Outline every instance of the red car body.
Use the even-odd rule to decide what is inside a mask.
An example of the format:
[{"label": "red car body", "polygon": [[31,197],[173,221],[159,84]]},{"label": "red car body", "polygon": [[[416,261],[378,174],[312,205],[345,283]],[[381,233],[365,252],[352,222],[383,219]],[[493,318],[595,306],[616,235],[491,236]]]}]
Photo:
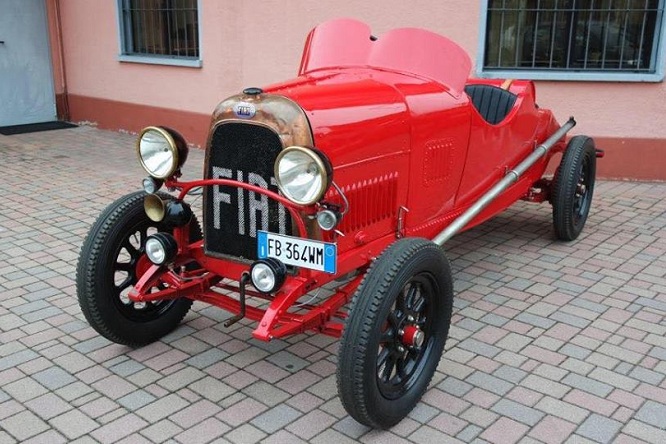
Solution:
[{"label": "red car body", "polygon": [[[385,399],[380,416],[355,410],[357,389],[346,386],[342,401],[358,421],[383,427],[392,425],[408,413],[425,389],[443,348],[439,338],[447,335],[452,300],[448,264],[429,242],[405,244],[400,241],[423,237],[440,244],[456,232],[470,228],[499,213],[519,199],[553,203],[555,229],[561,239],[575,239],[587,218],[594,181],[594,158],[599,156],[589,138],[564,140],[565,133],[576,123],[571,120],[561,127],[551,111],[537,106],[533,82],[468,79],[471,63],[466,53],[449,39],[421,29],[398,29],[375,38],[366,24],[352,20],[337,20],[317,26],[308,36],[297,78],[261,88],[250,88],[221,102],[213,113],[202,180],[180,181],[180,168],[186,154],[186,144],[174,131],[152,127],[153,133],[170,139],[178,166],[162,177],[151,173],[142,156],[143,132],[138,145],[143,167],[169,189],[178,193],[173,200],[146,187],[145,214],[126,213],[144,196],[132,195],[113,204],[94,226],[82,250],[77,280],[81,305],[89,321],[101,333],[116,341],[131,344],[145,343],[174,328],[186,311],[168,321],[168,301],[201,300],[236,314],[230,324],[244,317],[258,322],[252,336],[263,341],[312,330],[338,337],[353,314],[346,307],[356,292],[359,298],[375,298],[383,289],[364,295],[358,285],[374,268],[390,270],[391,262],[414,256],[423,269],[433,257],[446,269],[421,271],[399,285],[414,283],[415,292],[431,292],[428,301],[441,314],[407,315],[397,302],[386,320],[373,320],[376,331],[383,331],[393,318],[403,316],[391,339],[370,344],[369,349],[390,342],[396,372],[405,371],[409,377],[391,376],[383,363],[369,364],[370,372],[384,374]],[[259,261],[258,237],[262,231],[322,242],[338,251],[334,272],[291,266],[276,289],[265,294],[250,287],[250,269]],[[316,201],[301,205],[278,190],[278,158],[294,146],[319,158],[330,184]],[[121,228],[109,230],[111,226],[133,227],[147,216],[172,232],[174,255],[167,265],[148,258],[144,230],[141,245],[130,248]],[[106,259],[99,245],[118,245],[109,265],[130,273],[117,292],[107,296],[99,282],[110,278],[99,270]],[[203,240],[193,218],[176,216],[173,223],[163,223],[171,212],[182,215],[190,193],[203,188]],[[543,175],[552,156],[565,152],[554,182]],[[125,298],[116,307],[118,317],[126,316],[129,327],[111,316],[102,320],[110,298]],[[315,218],[328,209],[339,219],[334,229],[325,229]],[[443,316],[446,326],[440,330],[432,316]],[[410,296],[393,293],[385,296],[402,302]],[[441,306],[435,288],[440,288],[448,308]],[[131,259],[126,265],[118,259],[126,249]],[[359,312],[352,328],[366,325]],[[410,400],[398,408],[395,403],[406,393]],[[342,346],[348,355],[355,349],[347,340]],[[374,391],[358,401],[379,399]],[[423,350],[432,345],[440,354]],[[357,362],[346,358],[348,367]]]},{"label": "red car body", "polygon": [[[334,179],[349,196],[350,209],[337,228],[344,235],[305,229],[303,217],[313,209],[300,208],[274,192],[238,181],[210,178],[191,182],[167,181],[165,185],[181,190],[178,198],[184,198],[193,187],[223,185],[246,188],[280,202],[291,211],[299,229],[297,235],[337,242],[339,258],[336,275],[304,269],[290,277],[265,310],[248,307],[246,316],[260,322],[253,334],[257,339],[266,340],[314,329],[337,337],[341,332],[344,313],[337,313],[349,300],[361,275],[320,305],[303,314],[289,314],[289,308],[306,293],[367,265],[398,237],[423,237],[431,239],[472,204],[510,169],[555,131],[559,125],[550,111],[536,106],[534,85],[529,81],[514,81],[509,91],[516,95],[516,102],[508,116],[498,125],[489,124],[474,106],[464,89],[467,84],[501,85],[498,81],[467,78],[471,63],[465,51],[445,37],[419,29],[398,29],[372,41],[368,25],[352,20],[340,20],[320,25],[311,32],[306,42],[298,78],[263,88],[263,94],[235,96],[221,103],[215,111],[207,151],[213,150],[212,135],[217,125],[240,119],[236,116],[229,118],[234,103],[253,103],[257,115],[279,113],[279,106],[263,108],[266,97],[278,96],[287,98],[303,110],[312,133],[313,146],[325,153],[334,167]],[[222,277],[237,281],[249,267],[247,262],[207,255],[202,242],[182,247],[182,260],[192,257],[212,274],[196,285],[194,281],[181,284],[174,278],[169,289],[158,293],[142,294],[142,288],[163,270],[156,266],[143,276],[131,297],[139,301],[178,296],[202,300],[234,312],[240,311],[237,298],[220,294],[206,287]],[[533,187],[543,176],[550,156],[565,148],[562,141],[522,178],[465,227],[470,228],[503,210],[519,198],[534,198]],[[340,202],[335,190],[330,190],[327,199]]]}]

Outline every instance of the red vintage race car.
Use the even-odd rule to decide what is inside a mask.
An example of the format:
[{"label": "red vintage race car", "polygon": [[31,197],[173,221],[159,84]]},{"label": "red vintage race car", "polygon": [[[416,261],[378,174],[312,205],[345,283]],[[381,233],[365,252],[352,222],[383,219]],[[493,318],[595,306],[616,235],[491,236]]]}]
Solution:
[{"label": "red vintage race car", "polygon": [[[341,338],[337,376],[340,397],[347,411],[359,422],[382,429],[396,424],[412,410],[426,389],[439,362],[451,322],[453,295],[451,271],[442,245],[455,234],[483,222],[518,200],[552,203],[555,237],[569,242],[577,237],[585,224],[593,195],[596,158],[602,156],[589,137],[577,136],[565,142],[565,134],[576,124],[572,118],[560,126],[551,111],[537,106],[533,82],[469,79],[471,60],[459,46],[443,37],[421,29],[397,29],[375,38],[366,24],[351,19],[322,23],[308,35],[297,78],[262,88],[250,88],[221,102],[212,115],[202,180],[182,181],[180,172],[189,152],[185,140],[173,129],[156,126],[143,129],[137,143],[138,158],[148,174],[142,190],[118,199],[98,217],[83,245],[77,269],[77,296],[86,319],[100,334],[115,342],[137,347],[158,339],[178,326],[195,299],[233,312],[227,326],[245,317],[258,322],[252,336],[265,341],[311,330]],[[202,228],[188,201],[189,194],[203,193]],[[557,153],[563,154],[553,179],[543,177],[549,161]],[[158,191],[163,186],[174,194]]]}]

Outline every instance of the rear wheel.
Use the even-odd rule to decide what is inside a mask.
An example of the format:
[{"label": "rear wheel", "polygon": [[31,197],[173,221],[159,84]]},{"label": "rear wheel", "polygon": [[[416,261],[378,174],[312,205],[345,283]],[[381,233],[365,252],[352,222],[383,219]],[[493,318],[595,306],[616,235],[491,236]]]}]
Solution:
[{"label": "rear wheel", "polygon": [[442,250],[435,244],[424,239],[409,238],[397,241],[387,248],[367,272],[353,299],[340,346],[337,379],[338,388],[342,402],[348,413],[359,422],[372,427],[387,428],[397,424],[415,407],[425,391],[438,365],[448,333],[451,319],[453,294],[450,266]]},{"label": "rear wheel", "polygon": [[[92,227],[82,247],[77,268],[77,292],[80,307],[87,320],[96,331],[111,341],[131,346],[138,346],[153,342],[176,328],[191,307],[192,301],[184,298],[180,299],[138,303],[130,300],[127,294],[151,265],[144,252],[146,238],[156,231],[171,231],[163,224],[154,222],[146,216],[143,205],[145,193],[141,191],[124,196],[113,203],[102,213]],[[190,241],[202,239],[200,225],[194,217],[190,224]],[[158,193],[162,199],[173,199],[168,194]],[[153,290],[165,289],[164,285],[158,285]]]},{"label": "rear wheel", "polygon": [[595,183],[596,169],[596,152],[593,139],[585,136],[574,136],[568,144],[561,161],[553,182],[551,202],[553,206],[553,224],[556,237],[561,240],[571,241],[576,239],[585,225],[591,205]]}]

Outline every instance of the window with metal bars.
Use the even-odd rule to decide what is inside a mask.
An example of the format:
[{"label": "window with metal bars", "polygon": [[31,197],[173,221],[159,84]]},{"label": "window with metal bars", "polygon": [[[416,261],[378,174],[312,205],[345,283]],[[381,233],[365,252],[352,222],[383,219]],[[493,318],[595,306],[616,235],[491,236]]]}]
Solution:
[{"label": "window with metal bars", "polygon": [[660,45],[663,45],[662,26],[664,15],[664,0],[487,0],[485,20],[485,42],[483,54],[483,72],[516,71],[526,73],[542,72],[541,78],[548,78],[548,73],[574,74],[579,73],[604,75],[609,74],[622,74],[629,79],[634,75],[656,74],[660,68]]},{"label": "window with metal bars", "polygon": [[118,0],[119,8],[121,35],[121,56],[138,57],[143,61],[171,59],[176,60],[199,60],[200,56],[199,39],[199,21],[198,0]]}]

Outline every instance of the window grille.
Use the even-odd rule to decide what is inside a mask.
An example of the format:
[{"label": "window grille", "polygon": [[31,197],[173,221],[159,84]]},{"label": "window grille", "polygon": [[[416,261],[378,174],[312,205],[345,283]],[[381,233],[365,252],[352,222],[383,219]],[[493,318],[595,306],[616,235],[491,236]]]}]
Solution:
[{"label": "window grille", "polygon": [[654,73],[664,13],[663,0],[488,0],[487,22],[484,61],[484,69],[497,70],[512,70],[585,72]]},{"label": "window grille", "polygon": [[120,0],[121,9],[122,43],[123,55],[136,56],[163,57],[181,59],[198,59],[200,54],[199,45],[198,10],[197,0]]}]

